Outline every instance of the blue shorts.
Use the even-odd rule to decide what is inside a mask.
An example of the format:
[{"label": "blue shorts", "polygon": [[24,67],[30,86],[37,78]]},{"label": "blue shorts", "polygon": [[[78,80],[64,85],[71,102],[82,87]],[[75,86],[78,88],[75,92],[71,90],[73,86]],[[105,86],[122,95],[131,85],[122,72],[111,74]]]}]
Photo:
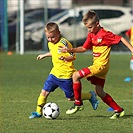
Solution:
[{"label": "blue shorts", "polygon": [[64,92],[66,97],[69,98],[73,98],[74,96],[73,89],[73,85],[72,78],[70,79],[60,79],[51,74],[50,74],[47,79],[45,83],[44,84],[43,90],[50,92],[53,92],[56,88],[60,87]]}]

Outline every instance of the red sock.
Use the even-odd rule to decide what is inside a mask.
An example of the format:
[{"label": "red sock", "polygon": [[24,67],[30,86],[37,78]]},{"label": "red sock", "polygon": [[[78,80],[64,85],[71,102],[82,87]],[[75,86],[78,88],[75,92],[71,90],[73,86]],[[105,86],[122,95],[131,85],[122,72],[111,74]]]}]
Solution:
[{"label": "red sock", "polygon": [[106,95],[103,99],[102,97],[102,101],[112,108],[113,108],[115,112],[121,112],[122,110],[122,109],[113,99],[110,95],[106,93]]},{"label": "red sock", "polygon": [[82,85],[81,87],[81,82],[77,82],[79,83],[73,83],[73,87],[75,100],[75,104],[78,105],[82,105],[81,95]]}]

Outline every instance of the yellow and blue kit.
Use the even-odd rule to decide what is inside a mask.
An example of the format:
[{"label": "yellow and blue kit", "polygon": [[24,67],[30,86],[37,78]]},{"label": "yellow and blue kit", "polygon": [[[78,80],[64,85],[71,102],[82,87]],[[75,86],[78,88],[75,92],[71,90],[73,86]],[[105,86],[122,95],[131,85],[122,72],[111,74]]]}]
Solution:
[{"label": "yellow and blue kit", "polygon": [[62,53],[58,50],[59,46],[66,46],[70,48],[72,48],[72,44],[66,39],[62,37],[61,38],[56,44],[54,44],[50,42],[48,42],[48,47],[52,56],[52,60],[53,66],[52,70],[51,70],[49,75],[45,83],[44,82],[44,86],[43,89],[49,92],[51,92],[55,90],[56,88],[60,87],[64,92],[67,98],[72,98],[73,96],[73,89],[72,76],[73,72],[75,72],[76,71],[74,67],[73,61],[66,62],[63,60],[58,59],[62,56],[65,57],[74,56],[75,58],[75,54],[71,53]]}]

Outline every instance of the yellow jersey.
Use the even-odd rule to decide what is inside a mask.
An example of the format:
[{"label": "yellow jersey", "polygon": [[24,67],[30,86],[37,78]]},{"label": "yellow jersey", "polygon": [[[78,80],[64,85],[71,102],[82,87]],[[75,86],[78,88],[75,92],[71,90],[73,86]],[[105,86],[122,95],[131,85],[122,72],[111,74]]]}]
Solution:
[{"label": "yellow jersey", "polygon": [[72,48],[72,44],[66,39],[62,37],[61,38],[56,44],[54,44],[50,42],[48,42],[48,47],[52,56],[52,59],[53,67],[50,73],[51,74],[52,74],[58,78],[63,79],[68,79],[72,78],[73,71],[74,72],[76,71],[74,67],[73,61],[67,62],[66,62],[63,60],[58,59],[62,56],[65,57],[72,56],[76,57],[75,54],[71,53],[62,53],[58,50],[59,48],[59,46],[66,46],[70,48]]}]

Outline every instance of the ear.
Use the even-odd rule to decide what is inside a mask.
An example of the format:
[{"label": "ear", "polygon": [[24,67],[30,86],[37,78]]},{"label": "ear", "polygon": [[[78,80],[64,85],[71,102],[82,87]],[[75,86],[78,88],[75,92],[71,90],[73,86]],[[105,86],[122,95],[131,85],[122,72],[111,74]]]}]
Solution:
[{"label": "ear", "polygon": [[98,22],[96,22],[97,27],[101,26],[100,25],[100,23]]}]

